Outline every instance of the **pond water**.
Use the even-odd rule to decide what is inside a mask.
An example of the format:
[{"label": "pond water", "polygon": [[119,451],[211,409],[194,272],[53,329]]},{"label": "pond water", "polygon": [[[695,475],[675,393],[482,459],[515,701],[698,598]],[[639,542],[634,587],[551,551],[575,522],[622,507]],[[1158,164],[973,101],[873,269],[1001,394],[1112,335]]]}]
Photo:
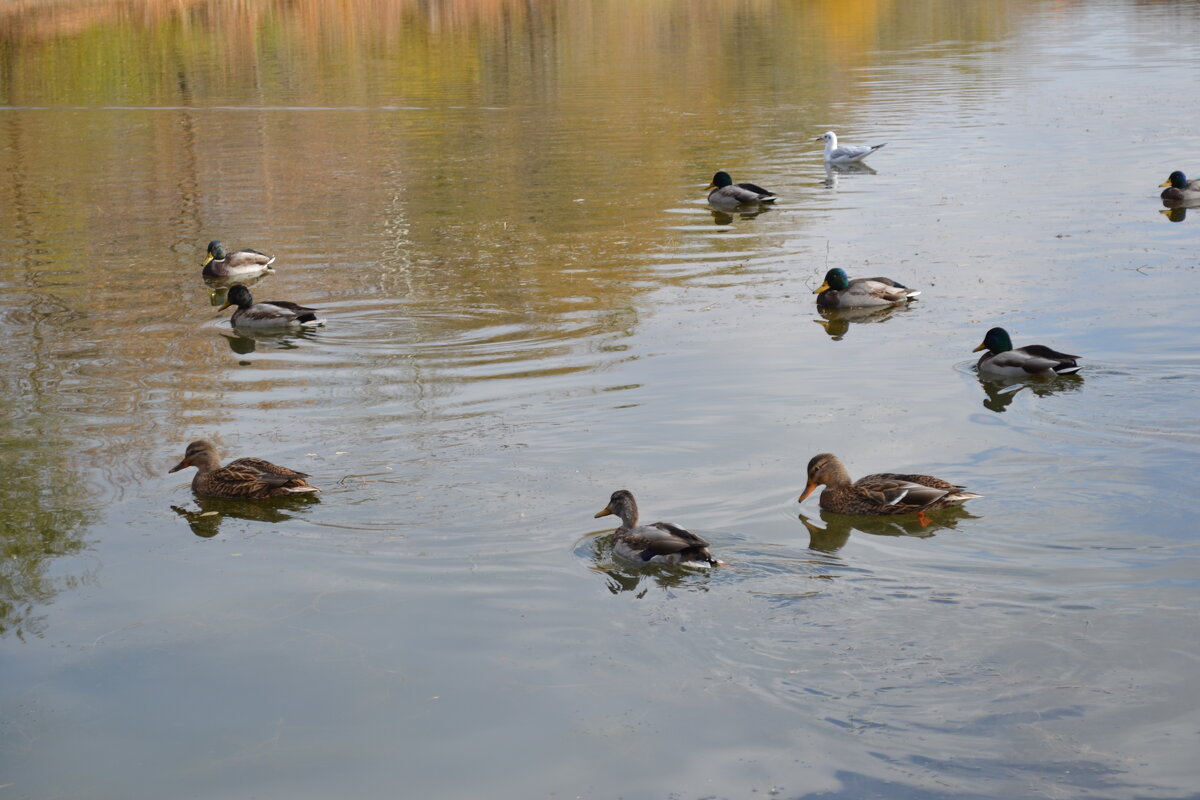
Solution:
[{"label": "pond water", "polygon": [[[1164,209],[1156,187],[1176,168],[1200,175],[1200,5],[1189,2],[695,2],[127,2],[21,2],[0,9],[0,287],[0,542],[0,780],[5,798],[412,797],[461,798],[1196,798],[1200,644],[1196,471],[1200,461],[1197,250],[1200,210]],[[834,451],[852,472],[930,471],[984,495],[931,523],[837,517],[798,500],[810,456]],[[328,326],[289,335],[239,335],[199,273],[208,240],[272,252],[278,268],[251,291],[320,307]],[[195,438],[215,440],[225,458],[255,455],[311,473],[320,500],[252,504],[194,498],[190,471],[166,474]],[[647,519],[667,519],[701,532],[725,565],[712,570],[638,569],[612,559],[609,519],[592,519],[618,487],[634,491]],[[981,382],[971,351],[993,325],[1084,357],[1077,379]],[[811,292],[834,265],[856,276],[887,275],[923,292],[911,307],[869,316],[818,314]],[[713,212],[702,188],[718,168],[776,191],[779,203],[760,215]],[[827,173],[815,137],[832,128],[848,143],[888,143],[863,170]]]}]

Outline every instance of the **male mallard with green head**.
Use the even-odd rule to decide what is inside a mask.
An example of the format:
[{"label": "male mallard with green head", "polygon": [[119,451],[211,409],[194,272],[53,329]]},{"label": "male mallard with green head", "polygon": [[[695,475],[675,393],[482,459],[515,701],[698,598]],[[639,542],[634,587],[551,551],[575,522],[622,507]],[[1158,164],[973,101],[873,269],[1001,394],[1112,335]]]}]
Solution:
[{"label": "male mallard with green head", "polygon": [[618,490],[611,495],[608,505],[593,516],[598,517],[615,515],[621,519],[622,524],[614,533],[614,554],[627,560],[644,563],[684,564],[700,566],[711,566],[720,564],[708,551],[708,542],[695,534],[672,523],[660,522],[639,526],[637,503],[629,490]]},{"label": "male mallard with green head", "polygon": [[214,444],[205,440],[197,440],[188,445],[183,459],[168,472],[173,473],[188,467],[195,467],[197,471],[192,482],[192,489],[197,494],[209,497],[256,500],[283,496],[315,493],[321,490],[306,483],[307,474],[276,465],[262,459],[251,457],[237,459],[222,468]]},{"label": "male mallard with green head", "polygon": [[845,467],[837,457],[826,452],[813,457],[807,467],[807,485],[798,502],[803,502],[818,486],[825,485],[819,500],[820,507],[831,512],[861,515],[890,515],[922,512],[949,507],[982,496],[930,475],[885,473],[869,475],[853,482]]},{"label": "male mallard with green head", "polygon": [[219,312],[231,306],[237,306],[237,310],[231,316],[231,324],[236,327],[274,328],[322,326],[325,322],[317,317],[317,309],[298,305],[294,302],[273,300],[255,303],[249,289],[241,284],[236,284],[229,288],[226,303],[219,308]]},{"label": "male mallard with green head", "polygon": [[1188,180],[1184,172],[1175,170],[1159,187],[1168,187],[1160,194],[1162,200],[1180,202],[1200,200],[1200,179]]},{"label": "male mallard with green head", "polygon": [[209,243],[207,250],[207,257],[203,263],[202,275],[207,278],[247,277],[267,271],[274,271],[269,267],[276,257],[252,249],[226,250],[222,242],[214,240]]},{"label": "male mallard with green head", "polygon": [[983,342],[972,351],[988,350],[977,362],[977,368],[980,372],[1013,377],[1049,376],[1075,374],[1081,367],[1076,363],[1081,356],[1062,353],[1045,346],[1036,344],[1014,349],[1009,333],[1003,328],[995,327],[986,332]]},{"label": "male mallard with green head", "polygon": [[708,196],[709,204],[719,208],[732,208],[743,206],[773,203],[777,198],[775,194],[752,183],[742,183],[734,184],[729,174],[723,171],[719,171],[713,175],[712,182],[705,188],[710,190]]},{"label": "male mallard with green head", "polygon": [[889,278],[883,277],[849,279],[845,271],[839,267],[828,271],[821,286],[812,293],[818,294],[817,303],[819,307],[835,309],[878,307],[904,304],[918,296],[921,291],[913,291]]}]

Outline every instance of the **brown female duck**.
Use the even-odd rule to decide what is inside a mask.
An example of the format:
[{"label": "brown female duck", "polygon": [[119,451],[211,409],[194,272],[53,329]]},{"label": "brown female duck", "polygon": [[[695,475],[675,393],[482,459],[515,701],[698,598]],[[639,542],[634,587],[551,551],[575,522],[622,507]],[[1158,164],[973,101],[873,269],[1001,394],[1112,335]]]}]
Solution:
[{"label": "brown female duck", "polygon": [[919,474],[872,474],[853,482],[842,462],[835,455],[824,453],[813,457],[807,466],[808,485],[798,501],[802,502],[820,485],[827,486],[820,496],[819,506],[828,511],[847,514],[870,515],[886,515],[914,513],[944,508],[982,496],[938,478]]},{"label": "brown female duck", "polygon": [[660,522],[639,526],[637,503],[629,490],[618,490],[611,495],[608,505],[593,516],[597,518],[609,515],[617,515],[623,523],[615,532],[614,554],[630,561],[672,564],[686,564],[706,567],[720,564],[708,551],[708,542],[690,531],[670,523]]},{"label": "brown female duck", "polygon": [[196,467],[197,471],[192,482],[192,489],[197,494],[209,497],[256,500],[290,495],[314,493],[321,490],[306,483],[307,474],[276,465],[262,459],[251,457],[234,460],[224,467],[220,465],[215,446],[207,440],[197,440],[188,445],[183,459],[168,472],[172,473],[188,467]]}]

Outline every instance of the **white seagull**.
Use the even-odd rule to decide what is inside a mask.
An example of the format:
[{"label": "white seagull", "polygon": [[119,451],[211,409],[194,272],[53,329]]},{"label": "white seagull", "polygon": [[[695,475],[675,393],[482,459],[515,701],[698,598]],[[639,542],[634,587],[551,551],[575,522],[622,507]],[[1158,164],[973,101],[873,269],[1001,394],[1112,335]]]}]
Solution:
[{"label": "white seagull", "polygon": [[863,161],[866,157],[885,146],[886,143],[871,146],[843,145],[839,147],[836,134],[832,131],[828,131],[815,139],[815,141],[825,141],[824,159],[826,163],[854,163]]}]

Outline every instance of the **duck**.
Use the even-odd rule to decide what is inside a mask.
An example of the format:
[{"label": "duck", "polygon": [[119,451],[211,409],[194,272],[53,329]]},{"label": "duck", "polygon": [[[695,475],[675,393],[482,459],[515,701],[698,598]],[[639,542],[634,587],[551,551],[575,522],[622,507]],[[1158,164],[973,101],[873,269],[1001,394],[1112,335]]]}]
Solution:
[{"label": "duck", "polygon": [[836,309],[862,308],[901,305],[917,297],[921,291],[912,291],[905,286],[891,279],[883,277],[849,279],[845,271],[839,267],[828,271],[821,286],[812,293],[818,294],[817,303],[818,307]]},{"label": "duck", "polygon": [[951,507],[983,495],[967,491],[963,487],[929,475],[883,473],[869,475],[853,482],[843,464],[834,454],[822,453],[813,457],[807,465],[807,485],[798,502],[803,502],[818,486],[825,485],[819,499],[819,505],[824,510],[837,513],[861,515],[891,515],[923,512]]},{"label": "duck", "polygon": [[606,507],[595,514],[595,519],[613,514],[621,519],[622,525],[614,532],[614,554],[627,560],[642,563],[683,564],[707,567],[719,565],[708,549],[709,543],[699,536],[677,525],[665,522],[656,522],[649,525],[638,525],[638,504],[630,491],[624,489],[613,492]]},{"label": "duck", "polygon": [[325,321],[316,317],[317,309],[298,305],[294,302],[273,300],[255,303],[249,290],[244,284],[234,284],[229,290],[226,301],[218,310],[222,311],[231,306],[238,306],[231,317],[231,324],[235,327],[278,328],[303,326],[307,327],[324,325]]},{"label": "duck", "polygon": [[205,440],[195,440],[187,446],[183,459],[168,472],[173,473],[188,467],[195,467],[197,471],[192,481],[192,492],[206,497],[255,500],[294,495],[305,495],[319,492],[320,489],[307,483],[308,474],[273,464],[260,458],[248,457],[237,459],[222,467],[219,461],[216,448],[212,442]]},{"label": "duck", "polygon": [[1200,200],[1200,179],[1188,180],[1184,172],[1180,171],[1173,171],[1165,182],[1158,186],[1166,187],[1160,196],[1162,200],[1178,202]]},{"label": "duck", "polygon": [[734,184],[730,175],[724,171],[718,171],[714,175],[710,184],[705,188],[709,190],[708,201],[713,206],[729,208],[746,205],[773,203],[777,198],[776,194],[751,183],[742,183]]},{"label": "duck", "polygon": [[855,163],[860,162],[886,145],[887,142],[871,146],[843,145],[839,146],[836,134],[832,131],[828,131],[813,140],[825,142],[824,155],[824,162],[829,163]]},{"label": "duck", "polygon": [[206,278],[244,277],[274,271],[270,266],[276,258],[253,249],[242,249],[227,251],[220,240],[214,240],[209,243],[207,250],[207,257],[203,263],[202,275]]},{"label": "duck", "polygon": [[1081,356],[1062,353],[1045,346],[1036,344],[1014,349],[1009,333],[1004,328],[994,327],[986,332],[983,342],[972,351],[988,350],[977,362],[977,368],[980,372],[1015,377],[1069,375],[1080,371],[1077,361]]}]

